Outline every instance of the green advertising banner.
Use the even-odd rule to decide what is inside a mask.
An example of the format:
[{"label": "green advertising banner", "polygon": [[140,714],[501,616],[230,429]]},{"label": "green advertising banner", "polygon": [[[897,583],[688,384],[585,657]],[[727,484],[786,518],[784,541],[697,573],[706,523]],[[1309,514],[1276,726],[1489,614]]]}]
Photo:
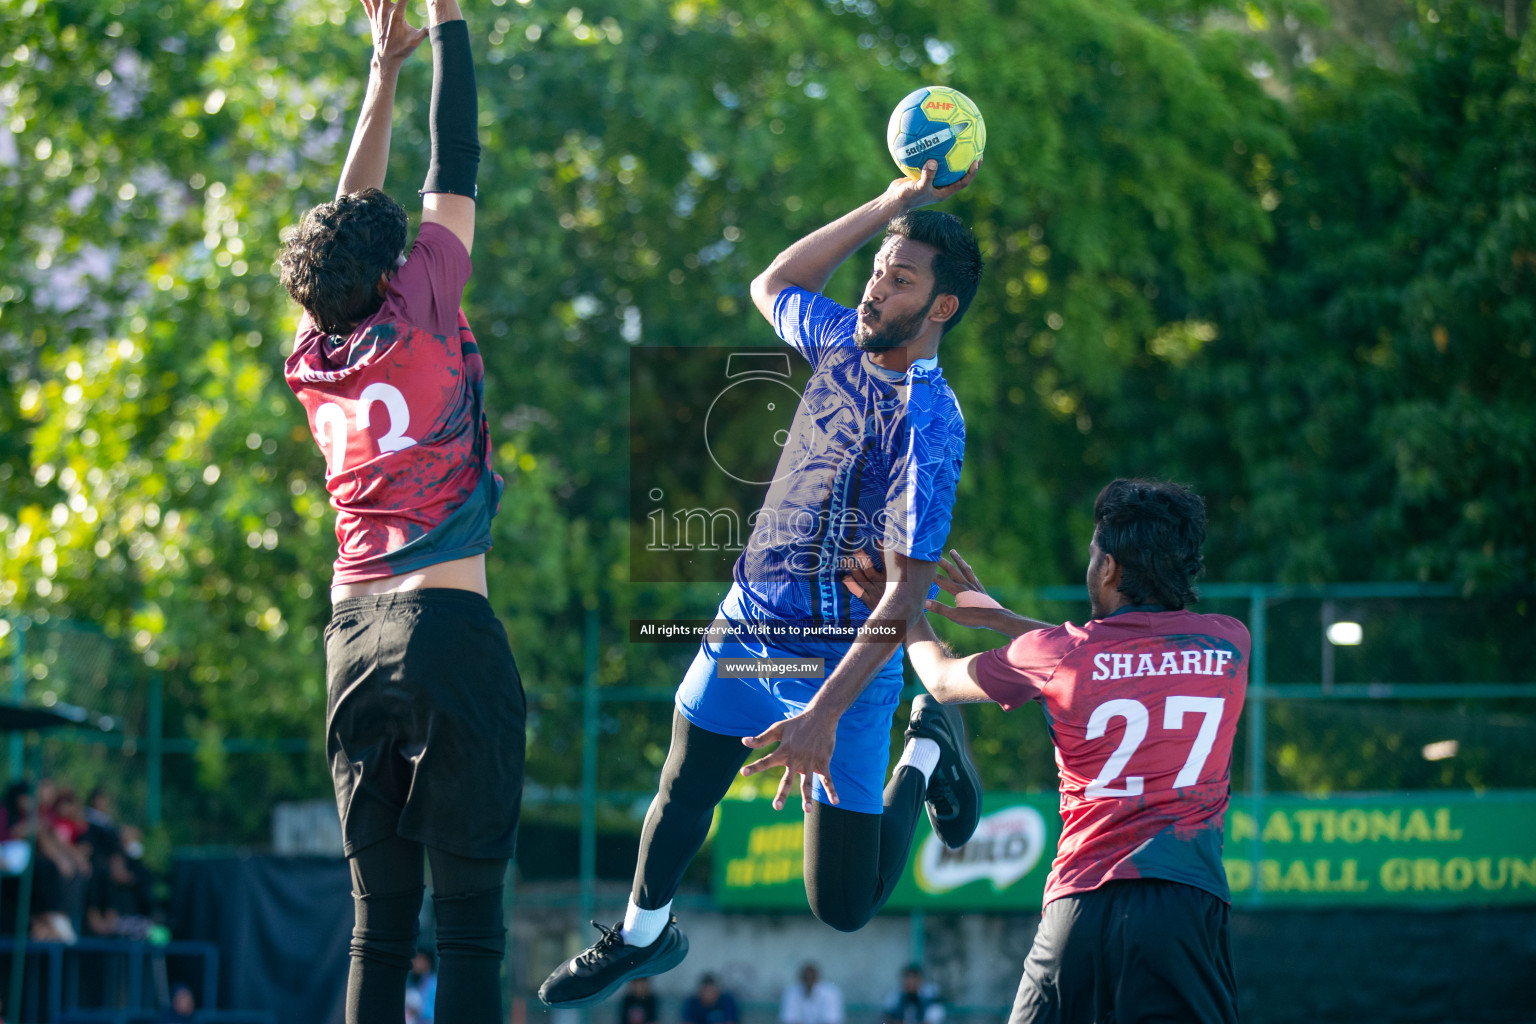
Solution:
[{"label": "green advertising banner", "polygon": [[[891,909],[966,910],[970,909],[1029,910],[1041,907],[1045,881],[1059,835],[1058,796],[1054,793],[986,794],[982,817],[972,841],[952,852],[934,835],[925,816],[920,819],[908,867],[887,905]],[[776,813],[768,800],[726,800],[721,806],[714,842],[714,895],[717,903],[726,908],[803,909],[806,901],[803,879],[803,816],[797,801]]]},{"label": "green advertising banner", "polygon": [[1327,798],[1267,797],[1256,807],[1248,798],[1234,797],[1226,819],[1224,860],[1235,903],[1241,905],[1446,904],[1536,903],[1536,796],[1525,794],[1476,795],[1419,793],[1378,796],[1338,796]]},{"label": "green advertising banner", "polygon": [[[1380,796],[1268,797],[1257,803],[1235,796],[1227,817],[1224,858],[1235,905],[1318,906],[1362,905],[1536,903],[1536,794],[1467,795],[1422,793]],[[1038,911],[1060,830],[1056,793],[988,794],[976,836],[961,850],[947,850],[922,819],[907,870],[888,904],[889,909]],[[803,909],[803,818],[797,804],[776,813],[765,799],[722,803],[714,843],[714,896],[721,907],[745,909]]]}]

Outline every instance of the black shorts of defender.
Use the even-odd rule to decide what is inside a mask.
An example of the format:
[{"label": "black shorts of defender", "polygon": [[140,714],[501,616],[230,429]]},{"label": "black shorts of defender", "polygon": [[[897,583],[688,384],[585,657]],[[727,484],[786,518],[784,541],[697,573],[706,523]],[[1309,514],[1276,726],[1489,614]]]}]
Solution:
[{"label": "black shorts of defender", "polygon": [[508,858],[513,854],[524,781],[526,700],[507,636],[486,598],[470,591],[438,588],[338,601],[325,634],[327,669],[327,749],[348,857],[383,839],[397,837],[470,859]]},{"label": "black shorts of defender", "polygon": [[1008,1024],[1234,1024],[1238,1019],[1236,984],[1232,963],[1228,905],[1210,892],[1185,884],[1157,879],[1111,881],[1090,892],[1058,898],[1045,907]]},{"label": "black shorts of defender", "polygon": [[451,588],[427,590],[338,601],[326,633],[328,689],[328,751],[353,881],[354,914],[345,1015],[349,1024],[401,1021],[407,973],[417,947],[425,859],[431,861],[439,973],[437,1019],[447,1024],[500,1020],[500,966],[504,957],[503,882],[515,839],[524,763],[526,703],[507,637],[484,596]]}]

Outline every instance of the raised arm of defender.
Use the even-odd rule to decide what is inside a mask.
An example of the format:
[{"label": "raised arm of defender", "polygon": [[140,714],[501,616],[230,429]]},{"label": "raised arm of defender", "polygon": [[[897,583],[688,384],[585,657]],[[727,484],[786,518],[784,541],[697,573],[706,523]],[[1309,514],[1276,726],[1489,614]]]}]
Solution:
[{"label": "raised arm of defender", "polygon": [[935,188],[933,183],[938,167],[937,161],[929,161],[920,180],[903,177],[893,181],[883,194],[799,240],[783,251],[751,284],[751,296],[760,313],[771,322],[776,298],[785,288],[799,287],[812,292],[821,292],[837,267],[868,241],[883,230],[891,219],[909,210],[941,201],[964,189],[974,178],[980,165],[979,159],[961,180],[945,188]]},{"label": "raised arm of defender", "polygon": [[430,114],[431,156],[423,192],[423,223],[439,223],[453,231],[468,251],[472,249],[475,223],[476,179],[480,154],[478,138],[478,103],[468,30],[457,0],[429,0],[429,30],[433,45],[434,79]]},{"label": "raised arm of defender", "polygon": [[400,67],[428,36],[428,30],[412,27],[406,18],[406,0],[361,0],[369,20],[374,49],[363,104],[337,188],[337,197],[371,188],[383,189],[392,134],[392,116]]},{"label": "raised arm of defender", "polygon": [[406,0],[361,0],[369,20],[374,49],[363,105],[338,185],[337,196],[383,187],[392,135],[392,115],[400,67],[426,38],[433,40],[434,80],[430,112],[431,160],[423,190],[423,222],[443,224],[458,237],[468,251],[473,245],[476,181],[480,151],[478,140],[478,107],[468,30],[456,0],[429,0],[429,28],[417,29],[406,18]]}]

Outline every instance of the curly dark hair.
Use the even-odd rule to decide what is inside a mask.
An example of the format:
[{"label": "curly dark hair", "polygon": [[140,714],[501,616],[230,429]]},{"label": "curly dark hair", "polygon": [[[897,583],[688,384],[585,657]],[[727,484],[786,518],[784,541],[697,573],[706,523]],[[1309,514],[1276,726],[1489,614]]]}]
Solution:
[{"label": "curly dark hair", "polygon": [[932,266],[934,285],[929,299],[940,294],[953,294],[958,300],[957,312],[944,323],[943,334],[958,325],[977,292],[983,269],[983,261],[978,243],[972,233],[957,216],[947,213],[921,210],[907,212],[894,218],[888,223],[885,238],[900,237],[931,246],[936,250]]},{"label": "curly dark hair", "polygon": [[1179,610],[1199,599],[1193,584],[1204,566],[1201,551],[1206,533],[1205,499],[1178,484],[1125,478],[1114,480],[1099,493],[1094,506],[1095,540],[1100,550],[1113,557],[1121,568],[1121,581],[1116,589],[1134,604],[1158,605],[1168,610]]},{"label": "curly dark hair", "polygon": [[380,189],[370,188],[317,205],[306,213],[299,225],[285,232],[283,249],[277,260],[280,279],[292,298],[309,313],[320,329],[331,334],[346,334],[378,310],[383,302],[376,288],[380,275],[394,268],[406,244],[407,218],[404,208]]}]

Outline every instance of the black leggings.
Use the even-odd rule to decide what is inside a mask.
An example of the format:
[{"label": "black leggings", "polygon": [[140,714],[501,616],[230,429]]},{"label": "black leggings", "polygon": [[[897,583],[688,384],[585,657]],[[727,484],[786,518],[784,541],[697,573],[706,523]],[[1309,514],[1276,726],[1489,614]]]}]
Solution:
[{"label": "black leggings", "polygon": [[[355,913],[346,1009],[346,1024],[382,1024],[404,1021],[405,980],[417,948],[418,920],[423,893],[423,846],[392,836],[358,851],[351,858]],[[443,1024],[477,1024],[501,1020],[500,970],[505,948],[502,899],[507,859],[469,859],[432,848],[425,853],[430,858],[437,929],[438,977],[435,1019]]]},{"label": "black leggings", "polygon": [[[806,819],[804,847],[805,884],[811,910],[819,920],[840,931],[857,931],[885,904],[904,870],[918,817],[925,800],[926,783],[921,772],[905,765],[896,771],[885,788],[881,815],[856,812],[813,801]],[[672,744],[662,772],[659,789],[646,817],[632,892],[635,904],[645,910],[661,907],[672,899],[686,868],[705,840],[715,809],[750,752],[739,737],[721,735],[696,727],[674,710]]]}]

